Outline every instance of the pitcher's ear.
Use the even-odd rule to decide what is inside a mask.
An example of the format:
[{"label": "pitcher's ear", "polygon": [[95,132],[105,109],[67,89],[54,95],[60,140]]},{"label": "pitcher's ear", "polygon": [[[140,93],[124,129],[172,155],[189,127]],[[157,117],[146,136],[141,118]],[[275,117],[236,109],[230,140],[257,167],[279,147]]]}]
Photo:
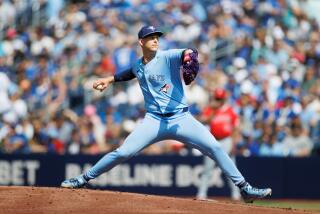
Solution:
[{"label": "pitcher's ear", "polygon": [[139,39],[139,43],[141,47],[143,44],[143,43],[142,39]]}]

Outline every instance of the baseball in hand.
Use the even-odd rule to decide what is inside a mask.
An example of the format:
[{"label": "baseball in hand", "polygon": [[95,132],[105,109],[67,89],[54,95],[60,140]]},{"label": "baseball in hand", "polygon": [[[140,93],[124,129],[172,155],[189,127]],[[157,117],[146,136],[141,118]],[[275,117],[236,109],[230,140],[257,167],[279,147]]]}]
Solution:
[{"label": "baseball in hand", "polygon": [[103,85],[98,85],[96,88],[99,90],[103,90]]}]

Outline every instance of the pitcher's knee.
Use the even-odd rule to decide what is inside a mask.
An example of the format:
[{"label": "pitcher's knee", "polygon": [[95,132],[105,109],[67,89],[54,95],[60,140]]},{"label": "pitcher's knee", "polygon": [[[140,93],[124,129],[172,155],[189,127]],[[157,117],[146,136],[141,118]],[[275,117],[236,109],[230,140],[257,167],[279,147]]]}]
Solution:
[{"label": "pitcher's knee", "polygon": [[125,160],[130,158],[135,155],[134,154],[134,153],[131,152],[127,150],[120,149],[116,149],[115,152],[115,153],[117,157],[118,158],[122,160]]}]

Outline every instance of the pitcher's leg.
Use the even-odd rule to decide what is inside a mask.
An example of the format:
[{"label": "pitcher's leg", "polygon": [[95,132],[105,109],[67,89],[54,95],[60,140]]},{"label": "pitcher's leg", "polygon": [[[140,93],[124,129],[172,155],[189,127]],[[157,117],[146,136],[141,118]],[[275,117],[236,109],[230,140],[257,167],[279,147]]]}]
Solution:
[{"label": "pitcher's leg", "polygon": [[210,158],[206,156],[204,156],[204,164],[203,171],[201,174],[200,178],[200,182],[198,188],[197,198],[200,199],[205,199],[207,198],[207,194],[210,182],[210,181],[212,178],[212,173],[214,165],[214,161]]},{"label": "pitcher's leg", "polygon": [[129,135],[121,146],[115,150],[107,154],[101,159],[90,169],[83,175],[87,178],[93,179],[105,172],[108,171],[120,163],[130,158],[138,153],[146,147],[150,145],[156,141],[159,134],[159,121],[153,118],[145,117],[142,123],[138,125],[138,127]]},{"label": "pitcher's leg", "polygon": [[172,131],[172,135],[175,139],[190,145],[195,148],[199,149],[203,153],[207,155],[211,158],[215,160],[222,170],[232,181],[235,184],[240,188],[241,192],[240,192],[245,202],[250,203],[257,199],[265,198],[271,194],[272,190],[268,188],[261,189],[253,187],[247,182],[245,180],[233,162],[226,153],[221,147],[220,145],[206,128],[189,114],[188,114],[181,118],[174,124],[171,126],[175,127]]},{"label": "pitcher's leg", "polygon": [[[228,184],[230,188],[231,196],[232,199],[235,200],[240,200],[241,196],[239,188],[228,178]],[[230,157],[231,159],[235,164],[236,166],[236,163],[235,156],[231,155]]]},{"label": "pitcher's leg", "polygon": [[[236,161],[235,157],[232,153],[233,146],[233,142],[231,137],[227,137],[219,141],[220,145],[221,145],[223,150],[228,154],[230,158],[234,163],[236,166]],[[228,177],[227,179],[228,185],[230,189],[231,194],[231,198],[234,200],[239,200],[241,197],[239,189]]]},{"label": "pitcher's leg", "polygon": [[237,185],[246,181],[226,152],[222,149],[220,144],[216,140],[209,131],[208,129],[195,119],[188,113],[184,118],[179,121],[179,128],[177,129],[176,138],[181,141],[199,150],[203,153],[210,157],[211,159],[215,160],[224,173],[231,179],[233,183]]}]

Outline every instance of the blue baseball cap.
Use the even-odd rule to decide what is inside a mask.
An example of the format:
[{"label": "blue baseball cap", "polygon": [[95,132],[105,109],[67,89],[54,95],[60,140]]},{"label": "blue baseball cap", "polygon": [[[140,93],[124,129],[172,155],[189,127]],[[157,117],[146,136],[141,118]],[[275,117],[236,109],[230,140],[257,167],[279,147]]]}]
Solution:
[{"label": "blue baseball cap", "polygon": [[145,38],[154,34],[158,35],[159,37],[163,35],[163,33],[159,30],[154,27],[154,26],[145,26],[141,28],[138,34],[138,38],[140,39]]}]

